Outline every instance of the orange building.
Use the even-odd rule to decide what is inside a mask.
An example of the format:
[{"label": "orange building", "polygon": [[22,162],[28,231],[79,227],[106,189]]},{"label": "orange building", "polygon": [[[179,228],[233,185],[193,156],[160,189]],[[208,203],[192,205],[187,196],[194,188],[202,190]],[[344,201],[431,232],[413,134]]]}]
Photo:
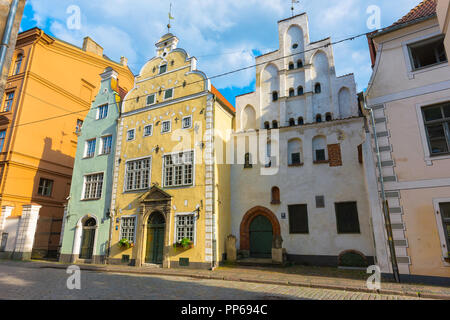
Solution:
[{"label": "orange building", "polygon": [[83,49],[46,35],[42,30],[35,28],[19,34],[11,68],[0,112],[0,203],[1,207],[0,220],[0,257],[23,259],[31,258],[32,251],[35,257],[55,257],[60,243],[60,234],[63,222],[64,204],[69,194],[72,172],[77,143],[77,131],[81,126],[100,87],[100,74],[109,66],[118,72],[121,87],[128,90],[134,86],[134,77],[127,65],[127,60],[123,57],[120,63],[114,62],[104,55],[101,47],[88,37],[84,39]]}]

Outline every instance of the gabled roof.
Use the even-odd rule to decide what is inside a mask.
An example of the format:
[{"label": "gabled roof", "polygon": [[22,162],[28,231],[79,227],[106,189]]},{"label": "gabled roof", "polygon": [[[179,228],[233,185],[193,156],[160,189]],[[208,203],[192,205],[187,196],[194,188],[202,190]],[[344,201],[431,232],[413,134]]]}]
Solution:
[{"label": "gabled roof", "polygon": [[222,103],[224,105],[234,114],[235,114],[236,110],[234,106],[222,95],[218,89],[216,89],[212,84],[211,86],[211,91]]},{"label": "gabled roof", "polygon": [[418,5],[414,8],[407,14],[396,22],[394,25],[402,24],[407,23],[413,21],[417,19],[424,18],[436,14],[436,10],[437,2],[436,0],[427,0],[423,1]]}]

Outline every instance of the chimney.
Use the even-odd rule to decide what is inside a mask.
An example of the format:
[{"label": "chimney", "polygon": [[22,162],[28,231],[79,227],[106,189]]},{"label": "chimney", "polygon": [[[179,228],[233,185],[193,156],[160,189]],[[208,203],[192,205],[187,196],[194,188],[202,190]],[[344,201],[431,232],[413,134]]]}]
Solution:
[{"label": "chimney", "polygon": [[83,43],[83,51],[92,53],[101,57],[103,57],[103,48],[94,41],[89,37],[85,37]]},{"label": "chimney", "polygon": [[120,60],[120,64],[124,66],[125,67],[129,66],[128,65],[128,60],[127,58],[122,56]]},{"label": "chimney", "polygon": [[100,76],[101,76],[102,81],[106,81],[112,79],[113,79],[117,80],[118,76],[118,74],[113,68],[109,67],[107,67],[104,71]]}]

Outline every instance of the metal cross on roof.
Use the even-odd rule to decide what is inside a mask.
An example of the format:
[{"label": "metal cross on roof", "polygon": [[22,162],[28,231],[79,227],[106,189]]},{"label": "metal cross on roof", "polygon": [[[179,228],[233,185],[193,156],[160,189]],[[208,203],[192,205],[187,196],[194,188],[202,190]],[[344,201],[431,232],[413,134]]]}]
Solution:
[{"label": "metal cross on roof", "polygon": [[292,16],[294,16],[294,8],[295,10],[294,6],[295,4],[299,4],[301,2],[298,0],[291,0],[292,6],[291,5]]}]

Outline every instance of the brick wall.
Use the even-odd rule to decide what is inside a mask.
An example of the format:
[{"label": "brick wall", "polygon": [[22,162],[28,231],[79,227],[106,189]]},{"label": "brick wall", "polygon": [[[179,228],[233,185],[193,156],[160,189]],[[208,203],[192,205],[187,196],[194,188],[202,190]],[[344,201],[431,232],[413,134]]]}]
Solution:
[{"label": "brick wall", "polygon": [[329,161],[330,167],[333,167],[342,166],[342,160],[340,144],[330,144],[332,145],[328,145],[328,149]]}]

